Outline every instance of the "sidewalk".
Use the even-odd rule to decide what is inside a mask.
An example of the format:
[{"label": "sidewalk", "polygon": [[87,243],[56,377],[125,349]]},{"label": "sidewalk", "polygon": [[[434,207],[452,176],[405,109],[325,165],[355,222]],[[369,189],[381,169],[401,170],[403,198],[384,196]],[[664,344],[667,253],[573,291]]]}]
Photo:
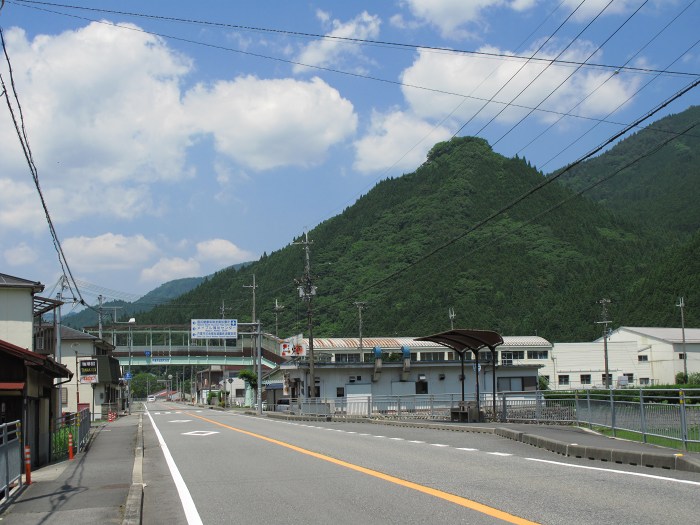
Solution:
[{"label": "sidewalk", "polygon": [[134,453],[137,442],[140,414],[133,414],[118,419],[114,422],[101,424],[93,429],[94,434],[87,450],[77,455],[74,460],[46,466],[31,473],[32,484],[24,488],[13,503],[0,516],[3,524],[41,525],[84,524],[121,524],[124,519],[125,507],[132,484],[134,468]]}]

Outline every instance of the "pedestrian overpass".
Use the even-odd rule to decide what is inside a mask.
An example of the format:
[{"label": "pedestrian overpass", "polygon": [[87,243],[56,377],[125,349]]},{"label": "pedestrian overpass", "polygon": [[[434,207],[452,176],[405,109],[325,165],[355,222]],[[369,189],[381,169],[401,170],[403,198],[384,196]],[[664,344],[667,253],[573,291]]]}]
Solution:
[{"label": "pedestrian overpass", "polygon": [[[261,363],[263,369],[272,370],[284,359],[279,356],[280,339],[270,334],[260,334],[259,338],[255,333],[239,332],[238,339],[192,339],[189,325],[151,325],[147,326],[129,325],[121,325],[102,330],[102,338],[114,345],[113,357],[117,358],[122,367],[155,366],[210,366],[215,365],[249,367],[257,367],[258,345],[262,354]],[[99,337],[98,330],[87,330],[87,332]]]}]

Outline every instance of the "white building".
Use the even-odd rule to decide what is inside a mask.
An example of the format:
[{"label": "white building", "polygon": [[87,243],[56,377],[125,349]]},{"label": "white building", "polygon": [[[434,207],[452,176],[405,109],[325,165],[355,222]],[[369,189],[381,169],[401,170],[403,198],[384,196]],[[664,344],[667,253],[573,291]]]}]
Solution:
[{"label": "white building", "polygon": [[[683,373],[686,366],[688,374],[700,372],[700,329],[685,329],[685,352],[683,348],[683,336],[681,328],[660,328],[620,327],[609,335],[607,342],[607,358],[610,383],[613,388],[646,386],[660,384],[675,384],[676,374]],[[605,384],[605,347],[603,338],[592,342],[572,343],[554,343],[547,359],[540,361],[544,365],[539,374],[548,380],[550,388],[563,390],[585,388],[603,388]],[[525,354],[524,361],[531,362]]]},{"label": "white building", "polygon": [[[314,338],[316,398],[332,398],[363,394],[380,395],[454,394],[461,393],[461,362],[458,354],[452,349],[434,342],[420,341],[407,337],[373,337],[363,338],[361,346],[359,338]],[[537,372],[541,365],[540,359],[524,362],[512,359],[512,352],[536,353],[539,357],[543,351],[548,354],[552,344],[540,337],[503,337],[504,343],[496,349],[501,356],[500,366],[496,369],[497,391],[516,391],[535,390],[537,386]],[[294,398],[303,397],[308,393],[309,371],[308,358],[294,358],[281,366],[276,377],[285,376],[287,385],[285,395]],[[489,349],[480,350],[478,377],[480,393],[493,393],[493,368]],[[467,352],[465,368],[465,391],[468,396],[473,396],[476,388],[477,374],[471,352]],[[304,339],[302,346],[308,348],[308,340]],[[379,348],[380,359],[374,349]]]},{"label": "white building", "polygon": [[[117,412],[123,409],[123,398],[120,383],[121,372],[118,360],[110,355],[114,347],[98,337],[61,325],[61,363],[67,367],[74,375],[70,381],[61,385],[62,412],[75,412],[86,408],[90,409],[92,419],[107,419],[110,411]],[[96,367],[94,375],[90,372],[92,365]]]}]

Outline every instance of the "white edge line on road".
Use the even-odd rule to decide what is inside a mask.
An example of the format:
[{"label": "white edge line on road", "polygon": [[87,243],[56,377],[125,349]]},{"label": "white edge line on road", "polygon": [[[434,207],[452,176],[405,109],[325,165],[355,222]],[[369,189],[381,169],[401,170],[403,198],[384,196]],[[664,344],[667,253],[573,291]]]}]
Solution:
[{"label": "white edge line on road", "polygon": [[188,524],[193,525],[204,525],[197,510],[191,495],[158,428],[148,410],[146,413],[150,419],[169,468],[172,477],[178,491]]},{"label": "white edge line on road", "polygon": [[688,480],[684,480],[655,475],[611,469],[581,465],[572,464],[540,459],[534,458],[524,458],[525,460],[545,463],[567,467],[584,469],[607,472],[640,477],[686,484],[700,486],[700,482]]}]

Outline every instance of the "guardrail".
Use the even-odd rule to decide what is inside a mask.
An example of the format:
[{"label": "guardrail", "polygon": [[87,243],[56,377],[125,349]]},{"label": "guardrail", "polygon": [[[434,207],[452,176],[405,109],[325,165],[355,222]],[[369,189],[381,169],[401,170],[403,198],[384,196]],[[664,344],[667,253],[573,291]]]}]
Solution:
[{"label": "guardrail", "polygon": [[4,504],[12,489],[22,485],[22,453],[21,430],[21,423],[19,420],[0,425],[0,505]]},{"label": "guardrail", "polygon": [[[700,389],[626,389],[607,390],[498,392],[495,413],[490,392],[483,392],[479,399],[480,414],[474,418],[475,395],[467,395],[463,404],[460,394],[389,396],[359,395],[345,397],[290,400],[290,404],[282,407],[269,407],[268,410],[282,410],[304,415],[335,418],[408,419],[510,422],[548,424],[574,424],[609,429],[613,435],[623,432],[637,433],[643,442],[668,440],[670,445],[700,451]],[[468,407],[471,411],[468,418],[463,414]]]},{"label": "guardrail", "polygon": [[83,450],[88,442],[91,423],[90,409],[85,409],[77,413],[65,413],[61,417],[54,420],[54,426],[51,435],[51,449],[50,462],[55,462],[65,460],[70,456],[69,451],[69,442],[72,441],[73,449],[73,454],[77,453]]}]

